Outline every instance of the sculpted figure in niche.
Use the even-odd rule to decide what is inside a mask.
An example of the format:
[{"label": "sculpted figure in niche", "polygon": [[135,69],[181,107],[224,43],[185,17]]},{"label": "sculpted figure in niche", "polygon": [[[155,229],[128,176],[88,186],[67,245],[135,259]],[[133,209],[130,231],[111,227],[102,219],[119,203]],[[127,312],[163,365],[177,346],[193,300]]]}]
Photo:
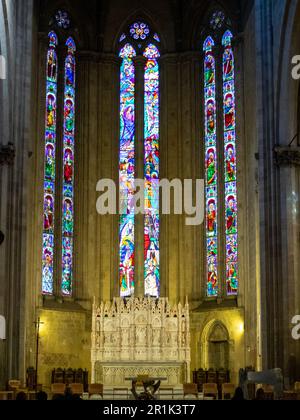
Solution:
[{"label": "sculpted figure in niche", "polygon": [[153,333],[153,345],[156,346],[160,346],[160,331],[158,330],[154,330]]},{"label": "sculpted figure in niche", "polygon": [[170,345],[171,341],[171,336],[170,332],[167,332],[166,337],[166,345]]},{"label": "sculpted figure in niche", "polygon": [[128,346],[129,344],[129,331],[127,330],[123,330],[122,333],[122,345],[124,346]]},{"label": "sculpted figure in niche", "polygon": [[182,321],[182,345],[185,346],[186,344],[186,328],[185,321]]},{"label": "sculpted figure in niche", "polygon": [[141,328],[137,330],[136,335],[136,341],[137,345],[145,345],[146,347],[146,330],[145,328]]},{"label": "sculpted figure in niche", "polygon": [[105,333],[104,336],[104,344],[113,344],[112,334],[110,333]]},{"label": "sculpted figure in niche", "polygon": [[119,337],[117,333],[115,332],[111,334],[111,344],[113,344],[115,346],[119,345]]},{"label": "sculpted figure in niche", "polygon": [[177,333],[175,332],[174,331],[171,335],[171,343],[172,347],[177,345]]}]

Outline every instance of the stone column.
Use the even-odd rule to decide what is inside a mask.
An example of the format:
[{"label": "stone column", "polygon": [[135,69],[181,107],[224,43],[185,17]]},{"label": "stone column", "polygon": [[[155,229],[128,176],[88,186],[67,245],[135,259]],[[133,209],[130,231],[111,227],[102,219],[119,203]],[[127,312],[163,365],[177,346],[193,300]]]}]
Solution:
[{"label": "stone column", "polygon": [[0,299],[1,312],[7,318],[7,340],[1,344],[0,353],[0,363],[3,367],[0,372],[0,384],[4,385],[7,379],[14,377],[24,380],[26,367],[25,362],[25,333],[26,311],[25,303],[26,293],[26,234],[27,224],[26,216],[27,210],[28,172],[30,165],[28,153],[30,149],[32,114],[31,109],[32,65],[33,1],[29,0],[25,3],[11,1],[7,10],[7,22],[11,33],[7,35],[7,45],[9,49],[7,64],[7,83],[12,92],[5,100],[5,104],[0,104],[0,108],[5,108],[9,110],[13,130],[9,127],[5,127],[9,136],[9,142],[15,146],[16,156],[13,166],[6,167],[1,171],[2,191],[6,191],[5,197],[1,196],[1,204],[5,210],[1,215],[1,227],[5,234],[5,242],[1,247],[0,266],[4,268],[0,272],[1,297],[3,297],[3,306]]},{"label": "stone column", "polygon": [[272,33],[273,23],[272,19],[273,13],[273,7],[272,2],[266,2],[262,0],[257,0],[255,7],[256,16],[257,60],[257,105],[256,124],[259,148],[259,165],[260,187],[259,195],[260,217],[260,248],[261,284],[262,329],[261,334],[263,338],[262,347],[262,369],[284,368],[284,342],[282,332],[289,327],[283,323],[282,287],[285,277],[284,269],[285,265],[282,256],[281,230],[282,226],[280,203],[280,197],[282,193],[280,187],[280,173],[274,164],[273,151],[277,141],[277,124],[274,99],[275,95],[274,90],[276,74],[275,67],[274,32]]}]

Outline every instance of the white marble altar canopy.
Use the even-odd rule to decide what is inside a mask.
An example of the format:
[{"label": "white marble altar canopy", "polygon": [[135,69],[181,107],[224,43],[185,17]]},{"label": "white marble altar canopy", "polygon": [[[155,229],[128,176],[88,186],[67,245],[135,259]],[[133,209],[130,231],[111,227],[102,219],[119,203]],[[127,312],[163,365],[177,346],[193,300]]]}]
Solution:
[{"label": "white marble altar canopy", "polygon": [[189,306],[187,301],[184,307],[180,304],[171,307],[167,299],[133,298],[126,300],[118,298],[111,303],[101,303],[99,307],[94,303],[93,312],[91,361],[92,359],[92,382],[102,382],[105,385],[114,385],[118,386],[131,385],[125,378],[146,375],[166,378],[166,385],[174,386],[190,380],[190,339]]}]

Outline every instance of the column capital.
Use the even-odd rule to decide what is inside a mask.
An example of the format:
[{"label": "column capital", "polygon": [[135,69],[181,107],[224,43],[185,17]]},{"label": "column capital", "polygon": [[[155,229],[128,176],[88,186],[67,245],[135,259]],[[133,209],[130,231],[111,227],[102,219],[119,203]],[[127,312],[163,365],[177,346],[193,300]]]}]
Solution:
[{"label": "column capital", "polygon": [[181,62],[188,62],[186,61],[193,62],[202,62],[203,56],[203,52],[199,51],[186,51],[188,52],[181,53],[179,56],[180,63]]},{"label": "column capital", "polygon": [[299,167],[300,165],[300,147],[298,146],[289,146],[285,147],[277,146],[274,149],[274,156],[275,164],[280,167],[281,166],[294,166]]},{"label": "column capital", "polygon": [[37,37],[39,42],[43,47],[47,48],[49,45],[49,37],[47,32],[38,32],[38,33]]},{"label": "column capital", "polygon": [[110,53],[100,53],[97,51],[87,50],[83,50],[77,52],[78,61],[84,63],[98,63],[111,64],[120,67],[122,63],[122,59],[116,54]]},{"label": "column capital", "polygon": [[81,63],[90,62],[95,63],[99,62],[100,58],[100,54],[98,52],[90,51],[78,51],[76,55],[79,63],[80,61]]},{"label": "column capital", "polygon": [[121,65],[123,60],[118,56],[120,55],[108,53],[105,53],[101,55],[101,61],[106,64],[111,64],[116,66],[119,68]]},{"label": "column capital", "polygon": [[168,54],[163,54],[159,59],[159,63],[160,65],[173,64],[177,64],[178,62],[178,54],[176,53],[166,53]]}]

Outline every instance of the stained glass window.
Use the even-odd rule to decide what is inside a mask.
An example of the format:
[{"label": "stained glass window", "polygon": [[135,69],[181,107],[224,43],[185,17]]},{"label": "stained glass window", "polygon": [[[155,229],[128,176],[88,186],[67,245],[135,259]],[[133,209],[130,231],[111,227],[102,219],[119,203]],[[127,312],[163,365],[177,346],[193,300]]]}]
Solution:
[{"label": "stained glass window", "polygon": [[123,33],[120,38],[119,41],[120,43],[124,41],[126,39],[126,35],[127,34]]},{"label": "stained glass window", "polygon": [[122,35],[121,42],[131,37],[135,40],[136,51],[130,43],[126,43],[119,54],[122,59],[121,71],[120,110],[120,181],[120,209],[121,213],[120,228],[120,291],[121,297],[126,297],[134,295],[135,289],[135,244],[136,228],[134,196],[135,192],[136,159],[135,142],[136,119],[135,106],[135,96],[142,92],[136,92],[135,77],[135,67],[133,58],[138,54],[143,54],[146,61],[144,72],[144,175],[145,186],[144,191],[145,198],[144,205],[145,209],[144,224],[144,230],[138,233],[144,235],[144,290],[145,296],[158,298],[160,294],[160,229],[159,200],[159,138],[160,110],[159,104],[160,72],[158,60],[160,56],[158,49],[153,43],[160,42],[159,36],[151,31],[148,25],[142,22],[136,22],[129,27],[128,32]]},{"label": "stained glass window", "polygon": [[226,17],[223,11],[217,11],[213,13],[210,23],[210,25],[213,30],[220,29],[222,28],[225,22]]},{"label": "stained glass window", "polygon": [[147,39],[150,34],[150,30],[148,25],[146,23],[140,22],[135,22],[130,28],[130,33],[133,39],[136,40],[141,40],[143,41]]},{"label": "stained glass window", "polygon": [[120,75],[120,166],[119,170],[120,184],[120,230],[119,234],[120,246],[120,266],[119,270],[120,280],[120,291],[121,297],[128,297],[134,295],[135,249],[135,221],[133,199],[135,184],[134,180],[135,176],[135,68],[133,58],[137,55],[134,49],[130,44],[126,44],[122,49],[120,53],[122,60]]},{"label": "stained glass window", "polygon": [[238,228],[237,205],[237,187],[236,144],[236,114],[235,91],[235,67],[234,56],[232,46],[232,40],[233,36],[230,31],[226,31],[223,37],[222,43],[224,48],[223,61],[223,87],[224,109],[224,148],[225,170],[225,187],[226,229],[226,271],[227,295],[236,295],[238,292]]},{"label": "stained glass window", "polygon": [[207,278],[207,293],[208,297],[213,297],[218,295],[219,288],[218,275],[218,225],[217,221],[218,217],[218,178],[217,155],[217,138],[216,95],[216,63],[213,49],[215,45],[214,41],[210,36],[205,40],[204,47],[205,56],[204,61],[204,87],[205,109],[205,156],[206,178],[206,256]]},{"label": "stained glass window", "polygon": [[64,296],[72,296],[73,267],[74,213],[74,169],[75,125],[75,90],[76,62],[75,58],[76,46],[72,38],[68,38],[66,44],[68,51],[65,63],[65,81],[64,104],[63,145],[63,188],[62,225],[62,274],[61,291]]},{"label": "stained glass window", "polygon": [[46,295],[52,295],[54,290],[54,227],[55,205],[56,157],[56,135],[57,113],[57,85],[58,63],[56,48],[57,46],[57,37],[54,32],[50,32],[49,37],[49,48],[47,53],[46,76],[46,107],[45,130],[45,153],[44,176],[44,204],[43,227],[42,283],[42,292]]},{"label": "stained glass window", "polygon": [[158,60],[160,53],[155,45],[150,44],[145,50],[144,55],[147,60],[145,68],[145,99],[144,103],[145,111],[145,143],[144,147],[145,153],[145,223],[144,230],[145,274],[145,296],[160,297],[160,252],[159,239],[160,235],[159,188],[159,169],[160,165],[159,146],[159,125],[160,121],[159,114],[159,97],[160,75]]},{"label": "stained glass window", "polygon": [[71,24],[70,18],[68,13],[66,11],[62,10],[58,10],[55,15],[55,19],[57,26],[63,29],[69,29]]},{"label": "stained glass window", "polygon": [[[222,39],[223,55],[217,63],[213,51],[214,41],[211,37],[207,38],[204,44],[205,57],[204,61],[205,131],[206,187],[206,252],[208,277],[207,282],[207,297],[213,297],[218,296],[220,291],[219,268],[219,260],[218,243],[219,239],[218,212],[218,196],[222,191],[222,201],[224,192],[225,226],[225,240],[226,246],[225,250],[224,273],[226,272],[226,296],[236,296],[238,292],[238,209],[237,186],[236,121],[235,78],[235,63],[232,42],[233,36],[230,31],[226,31]],[[217,84],[216,75],[216,69],[219,64],[222,69],[222,82],[220,79],[220,88],[222,85],[223,95],[222,105],[223,123],[222,130],[224,138],[224,185],[219,177],[217,157],[219,153],[218,146],[221,142],[217,135],[217,116],[216,89]]]},{"label": "stained glass window", "polygon": [[160,38],[158,34],[156,32],[153,37],[155,41],[156,40],[159,44],[160,42]]}]

